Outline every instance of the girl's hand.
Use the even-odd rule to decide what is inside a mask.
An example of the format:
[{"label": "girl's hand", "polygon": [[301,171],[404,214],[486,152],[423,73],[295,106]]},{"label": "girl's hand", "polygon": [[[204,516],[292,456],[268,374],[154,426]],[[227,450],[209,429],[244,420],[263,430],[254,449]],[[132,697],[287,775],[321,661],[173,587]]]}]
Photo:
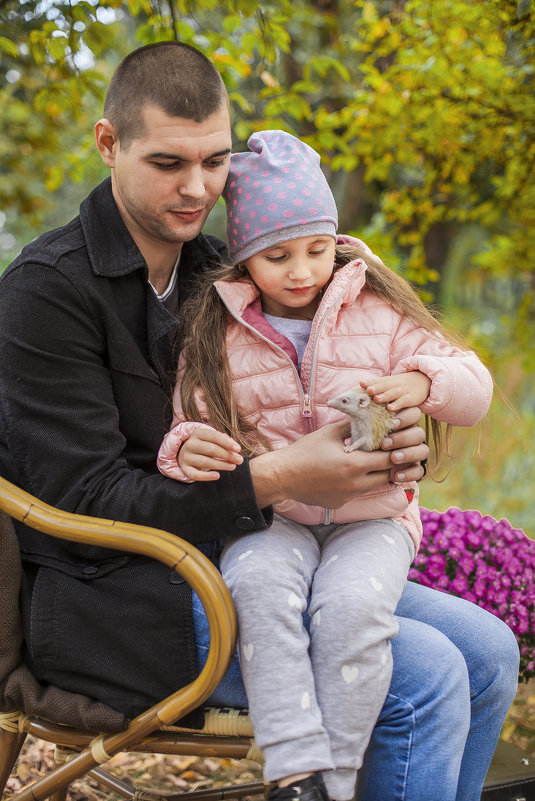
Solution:
[{"label": "girl's hand", "polygon": [[428,397],[432,381],[423,373],[417,370],[370,380],[361,380],[360,384],[376,402],[386,404],[388,409],[395,412],[408,407],[420,406]]},{"label": "girl's hand", "polygon": [[195,430],[191,435],[182,445],[178,453],[178,464],[187,477],[195,481],[213,481],[219,479],[221,470],[230,471],[243,462],[243,458],[239,452],[241,448],[239,444],[229,436],[210,428],[201,427]]}]

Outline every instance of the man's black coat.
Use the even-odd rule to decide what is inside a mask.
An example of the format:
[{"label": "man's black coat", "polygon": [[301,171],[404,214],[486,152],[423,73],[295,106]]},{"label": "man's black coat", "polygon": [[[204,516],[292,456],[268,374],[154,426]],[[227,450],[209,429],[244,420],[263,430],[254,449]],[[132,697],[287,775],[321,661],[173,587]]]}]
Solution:
[{"label": "man's black coat", "polygon": [[[79,216],[66,226],[46,234],[26,247],[0,280],[0,474],[46,502],[69,511],[163,528],[193,543],[217,542],[229,535],[267,526],[270,517],[257,508],[247,464],[211,483],[182,484],[159,475],[155,463],[156,453],[172,418],[171,395],[176,363],[176,319],[162,306],[148,282],[146,264],[117,211],[109,179],[96,188],[81,205]],[[24,565],[23,603],[28,663],[40,680],[95,696],[130,716],[191,680],[195,671],[190,589],[164,566],[104,549],[71,546],[17,524]],[[195,274],[219,262],[225,246],[215,238],[202,235],[183,246],[178,279],[179,301],[188,296]]]}]

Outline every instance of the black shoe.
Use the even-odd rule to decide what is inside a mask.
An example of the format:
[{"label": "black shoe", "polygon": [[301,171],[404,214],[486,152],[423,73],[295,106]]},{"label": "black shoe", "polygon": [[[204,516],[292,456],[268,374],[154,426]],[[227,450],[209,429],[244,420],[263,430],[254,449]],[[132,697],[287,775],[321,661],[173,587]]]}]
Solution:
[{"label": "black shoe", "polygon": [[274,788],[268,792],[268,801],[329,801],[329,797],[322,777],[320,773],[315,773],[310,776],[302,780],[293,783],[285,787],[279,788]]}]

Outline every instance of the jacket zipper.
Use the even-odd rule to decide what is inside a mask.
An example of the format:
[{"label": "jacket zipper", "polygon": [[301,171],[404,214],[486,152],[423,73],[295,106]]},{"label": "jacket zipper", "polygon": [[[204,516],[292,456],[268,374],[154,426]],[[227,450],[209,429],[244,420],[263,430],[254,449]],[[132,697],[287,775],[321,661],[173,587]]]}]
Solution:
[{"label": "jacket zipper", "polygon": [[[311,409],[310,407],[313,385],[314,368],[316,359],[317,346],[323,326],[328,315],[331,310],[347,293],[355,277],[354,275],[353,277],[345,289],[341,297],[339,296],[326,310],[321,320],[318,325],[317,331],[312,349],[312,356],[310,366],[310,378],[308,390],[309,394],[305,394],[305,399],[308,399],[311,418]],[[323,525],[328,525],[332,522],[333,512],[332,508],[324,507]],[[310,426],[312,431],[312,422],[310,419]],[[303,415],[306,413],[304,408]]]},{"label": "jacket zipper", "polygon": [[297,381],[298,390],[300,394],[301,406],[301,415],[303,419],[303,426],[305,434],[313,431],[312,418],[311,398],[309,394],[304,392],[299,373],[293,362],[281,347],[275,343],[237,315],[222,299],[225,306],[234,319],[283,355],[289,362],[294,371]]},{"label": "jacket zipper", "polygon": [[302,412],[302,416],[304,419],[304,425],[306,433],[313,431],[312,419],[311,396],[306,392],[303,396]]}]

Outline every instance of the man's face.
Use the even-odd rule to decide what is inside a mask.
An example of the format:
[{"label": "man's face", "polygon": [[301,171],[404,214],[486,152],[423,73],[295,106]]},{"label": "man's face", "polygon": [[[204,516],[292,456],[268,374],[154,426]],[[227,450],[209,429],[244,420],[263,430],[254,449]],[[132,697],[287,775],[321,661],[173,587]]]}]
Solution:
[{"label": "man's face", "polygon": [[186,119],[168,116],[159,106],[146,105],[143,112],[144,131],[141,137],[134,139],[125,151],[119,145],[115,145],[112,175],[114,196],[123,220],[137,244],[172,245],[193,239],[201,230],[209,213],[222,191],[227,177],[231,147],[231,133],[229,113],[226,104],[222,104],[220,110],[201,123]]}]

